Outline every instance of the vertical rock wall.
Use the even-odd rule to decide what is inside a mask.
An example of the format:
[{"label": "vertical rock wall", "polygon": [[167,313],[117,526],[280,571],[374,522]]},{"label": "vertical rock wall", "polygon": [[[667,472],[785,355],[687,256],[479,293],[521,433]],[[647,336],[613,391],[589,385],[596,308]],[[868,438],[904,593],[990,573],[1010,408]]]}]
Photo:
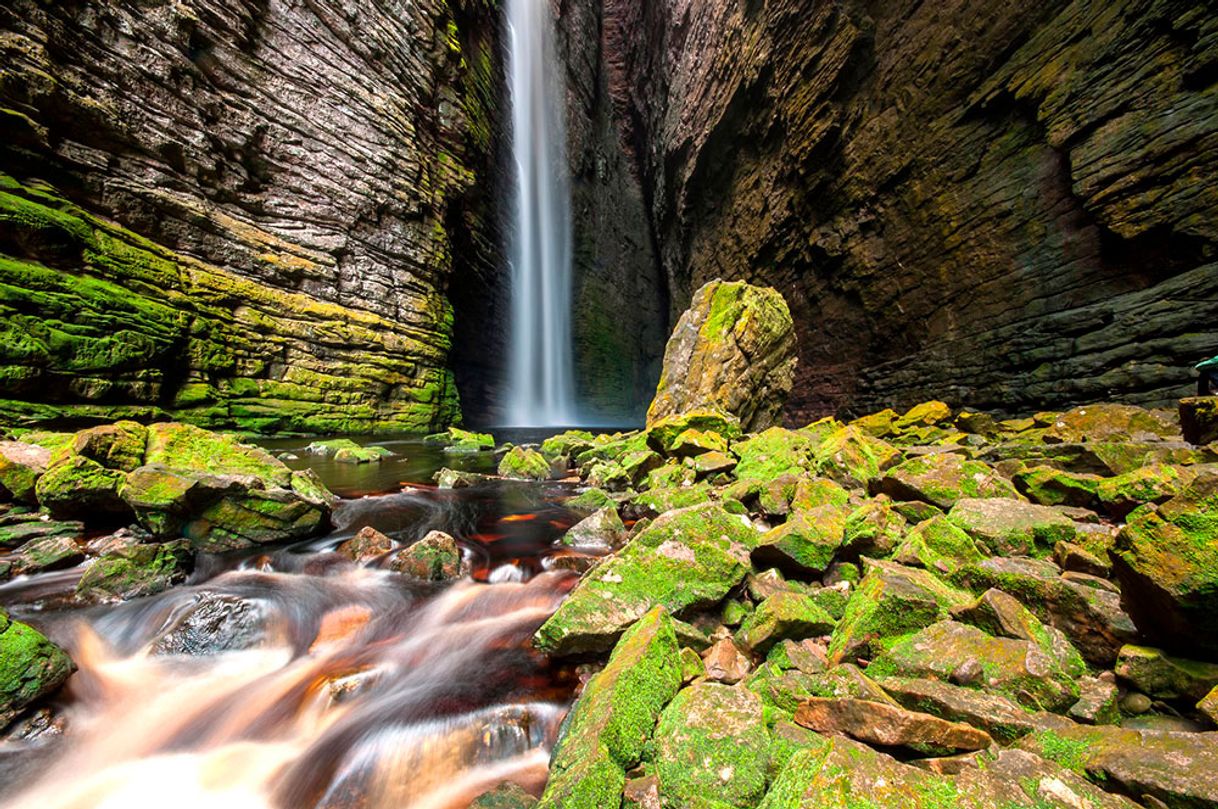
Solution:
[{"label": "vertical rock wall", "polygon": [[449,361],[454,315],[445,293],[454,270],[472,275],[497,261],[478,172],[489,168],[494,128],[495,9],[477,0],[388,0],[367,5],[321,0],[107,0],[103,2],[14,0],[0,8],[0,280],[3,347],[0,351],[0,398],[9,417],[149,415],[166,412],[198,422],[260,429],[339,430],[430,429],[460,417]]},{"label": "vertical rock wall", "polygon": [[1191,0],[1053,0],[1043,3],[834,0],[604,0],[605,56],[617,127],[634,151],[675,313],[701,283],[718,276],[775,285],[786,295],[795,317],[802,357],[789,416],[796,420],[840,408],[871,409],[935,397],[986,408],[1022,411],[1105,398],[1161,404],[1188,390],[1190,364],[1218,351],[1218,186],[1218,16]]}]

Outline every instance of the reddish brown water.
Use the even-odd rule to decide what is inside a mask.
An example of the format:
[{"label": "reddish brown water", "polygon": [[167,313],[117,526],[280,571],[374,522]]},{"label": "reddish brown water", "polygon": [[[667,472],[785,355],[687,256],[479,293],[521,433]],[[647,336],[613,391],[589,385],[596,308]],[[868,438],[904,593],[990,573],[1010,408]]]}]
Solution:
[{"label": "reddish brown water", "polygon": [[[513,780],[536,792],[544,783],[548,756],[572,690],[571,673],[554,669],[530,648],[530,638],[575,582],[570,574],[544,571],[556,540],[575,518],[559,504],[568,491],[559,486],[489,485],[452,492],[417,485],[397,493],[348,499],[337,509],[333,534],[291,547],[199,559],[190,583],[157,596],[111,607],[69,611],[58,605],[74,578],[69,570],[0,587],[0,598],[67,647],[79,667],[52,712],[67,731],[0,743],[0,804],[15,809],[193,807],[456,809],[501,780]],[[456,535],[474,571],[474,577],[449,585],[415,584],[372,564],[358,566],[334,554],[332,548],[368,524],[406,545],[434,528]]]}]

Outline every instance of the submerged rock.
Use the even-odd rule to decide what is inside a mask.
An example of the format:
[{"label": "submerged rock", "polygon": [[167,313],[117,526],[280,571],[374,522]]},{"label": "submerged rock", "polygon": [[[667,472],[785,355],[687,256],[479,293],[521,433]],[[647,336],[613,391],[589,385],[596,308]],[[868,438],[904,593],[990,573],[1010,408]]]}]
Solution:
[{"label": "submerged rock", "polygon": [[124,600],[156,594],[184,581],[190,570],[193,558],[188,541],[177,540],[169,542],[116,544],[90,563],[75,588],[76,597],[86,601]]},{"label": "submerged rock", "polygon": [[31,626],[11,619],[5,611],[0,610],[0,729],[7,725],[21,710],[35,701],[59,688],[68,678],[74,669],[72,661],[64,651]]},{"label": "submerged rock", "polygon": [[646,417],[649,427],[668,416],[706,407],[716,408],[738,417],[744,431],[754,432],[775,424],[790,392],[796,363],[794,326],[785,301],[777,291],[740,282],[716,281],[703,285],[694,295],[689,308],[681,317],[666,348],[660,382]]},{"label": "submerged rock", "polygon": [[455,539],[448,534],[440,531],[432,531],[413,544],[397,552],[390,560],[388,565],[389,569],[413,578],[426,581],[449,581],[465,575],[467,571],[463,561],[460,549]]},{"label": "submerged rock", "polygon": [[395,545],[392,539],[370,526],[365,526],[358,531],[355,536],[339,544],[334,551],[360,564],[371,561],[392,551]]}]

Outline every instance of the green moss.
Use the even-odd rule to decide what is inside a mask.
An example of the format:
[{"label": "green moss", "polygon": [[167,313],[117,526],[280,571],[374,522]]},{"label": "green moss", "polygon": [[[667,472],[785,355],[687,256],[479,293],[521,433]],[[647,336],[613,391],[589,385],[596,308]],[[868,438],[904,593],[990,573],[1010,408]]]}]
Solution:
[{"label": "green moss", "polygon": [[1032,734],[1031,738],[1042,756],[1079,775],[1086,776],[1091,742],[1084,738],[1066,738],[1049,729]]},{"label": "green moss", "polygon": [[73,664],[65,652],[32,627],[13,620],[0,609],[0,726],[7,725],[17,712],[35,700],[59,687],[72,672]]}]

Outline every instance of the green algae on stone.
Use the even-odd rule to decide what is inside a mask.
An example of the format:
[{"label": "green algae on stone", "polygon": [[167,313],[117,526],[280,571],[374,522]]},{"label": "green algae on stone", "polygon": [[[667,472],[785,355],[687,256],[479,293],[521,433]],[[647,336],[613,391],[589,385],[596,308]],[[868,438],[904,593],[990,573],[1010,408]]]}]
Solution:
[{"label": "green algae on stone", "polygon": [[74,665],[66,653],[31,626],[11,619],[5,611],[0,610],[0,727],[6,726],[25,707],[60,687],[72,673]]},{"label": "green algae on stone", "polygon": [[812,455],[818,443],[802,433],[773,426],[763,432],[732,444],[732,450],[740,459],[734,473],[740,481],[755,480],[766,482],[786,474],[800,474],[811,469],[813,465]]},{"label": "green algae on stone", "polygon": [[450,581],[460,577],[466,572],[460,548],[452,536],[441,531],[432,531],[408,547],[397,552],[390,560],[388,566],[390,570],[423,581]]},{"label": "green algae on stone", "polygon": [[836,505],[831,503],[803,511],[794,512],[786,522],[763,535],[752,552],[753,561],[760,567],[777,567],[788,572],[819,575],[829,567],[842,543],[849,510],[845,505]]},{"label": "green algae on stone", "polygon": [[498,474],[506,478],[541,481],[549,479],[551,475],[550,462],[538,451],[521,447],[512,447],[499,463]]},{"label": "green algae on stone", "polygon": [[914,457],[884,472],[882,478],[874,484],[874,493],[881,492],[897,500],[919,500],[944,509],[949,509],[963,498],[1020,498],[1011,482],[985,463],[967,459],[953,453],[940,453]]},{"label": "green algae on stone", "polygon": [[1140,505],[1163,502],[1183,492],[1196,479],[1196,473],[1186,467],[1161,464],[1151,464],[1114,477],[1103,479],[1096,487],[1097,499],[1107,513],[1119,517],[1124,517]]},{"label": "green algae on stone", "polygon": [[558,655],[607,650],[627,627],[658,604],[678,616],[686,609],[711,607],[743,580],[748,570],[748,554],[759,536],[745,517],[731,513],[719,504],[706,504],[665,513],[632,538],[625,546],[586,575],[550,619],[537,631],[536,642],[539,650]]},{"label": "green algae on stone", "polygon": [[737,637],[745,646],[759,654],[765,654],[774,644],[786,639],[800,639],[828,635],[837,623],[811,597],[793,593],[777,593],[763,600],[744,622]]},{"label": "green algae on stone", "polygon": [[994,555],[1045,555],[1051,552],[1057,542],[1072,541],[1077,533],[1073,521],[1055,509],[1000,497],[996,498],[962,498],[955,503],[948,515],[949,522],[963,530]]},{"label": "green algae on stone", "polygon": [[675,510],[687,508],[709,502],[712,495],[712,488],[705,483],[687,486],[670,486],[651,489],[631,498],[631,506],[637,511],[659,515]]},{"label": "green algae on stone", "polygon": [[668,613],[659,606],[643,614],[618,640],[604,668],[589,681],[569,713],[551,755],[550,778],[538,807],[557,809],[598,809],[619,804],[625,781],[625,770],[638,764],[662,710],[677,693],[681,683],[682,667],[677,641]]},{"label": "green algae on stone", "polygon": [[1098,503],[1097,490],[1103,478],[1098,475],[1068,472],[1049,466],[1037,466],[1017,472],[1013,477],[1016,488],[1033,503],[1045,506],[1068,506],[1086,508],[1092,508]]},{"label": "green algae on stone", "polygon": [[701,681],[682,690],[664,710],[655,729],[654,770],[658,779],[661,801],[666,805],[687,805],[699,798],[710,797],[725,806],[747,809],[756,806],[766,790],[769,737],[763,718],[762,703],[756,695],[743,687]]},{"label": "green algae on stone", "polygon": [[221,475],[250,475],[261,480],[268,486],[287,487],[290,483],[290,470],[281,462],[260,448],[240,443],[235,437],[202,429],[193,425],[177,423],[158,423],[149,426],[147,449],[144,459],[144,465],[158,465],[170,470]]},{"label": "green algae on stone", "polygon": [[716,408],[699,408],[666,416],[648,425],[646,433],[648,446],[658,452],[669,454],[677,454],[678,443],[682,440],[682,436],[692,431],[696,435],[716,436],[718,440],[734,440],[741,435],[740,423],[738,418]]},{"label": "green algae on stone", "polygon": [[178,540],[169,542],[133,544],[105,551],[88,566],[75,588],[77,598],[90,602],[124,600],[156,594],[185,580],[193,558],[187,541]]},{"label": "green algae on stone", "polygon": [[818,474],[824,475],[846,485],[866,487],[871,480],[878,477],[881,470],[899,455],[899,450],[887,443],[870,435],[856,427],[844,427],[831,434],[815,448],[813,458],[814,467]]},{"label": "green algae on stone", "polygon": [[45,471],[51,460],[51,450],[33,443],[14,441],[0,441],[0,500],[11,499],[32,505],[37,503],[35,492],[36,481]]},{"label": "green algae on stone", "polygon": [[850,553],[876,558],[888,556],[902,541],[909,524],[887,497],[866,500],[848,516],[844,529],[843,548]]},{"label": "green algae on stone", "polygon": [[130,514],[129,508],[120,496],[120,490],[126,477],[123,472],[107,468],[83,455],[72,455],[52,465],[38,480],[35,489],[39,503],[55,517],[60,519],[87,516]]},{"label": "green algae on stone", "polygon": [[148,431],[144,425],[130,421],[119,421],[112,424],[103,425],[79,431],[74,435],[71,445],[71,453],[94,460],[108,469],[129,472],[142,465],[146,450]]},{"label": "green algae on stone", "polygon": [[573,458],[579,453],[591,448],[594,442],[594,437],[592,433],[584,430],[570,430],[547,438],[540,444],[540,451],[549,461],[555,461],[561,458]]},{"label": "green algae on stone", "polygon": [[934,571],[954,571],[962,564],[980,561],[986,557],[968,534],[941,514],[924,521],[913,527],[892,554],[893,560],[902,564],[918,566]]}]

